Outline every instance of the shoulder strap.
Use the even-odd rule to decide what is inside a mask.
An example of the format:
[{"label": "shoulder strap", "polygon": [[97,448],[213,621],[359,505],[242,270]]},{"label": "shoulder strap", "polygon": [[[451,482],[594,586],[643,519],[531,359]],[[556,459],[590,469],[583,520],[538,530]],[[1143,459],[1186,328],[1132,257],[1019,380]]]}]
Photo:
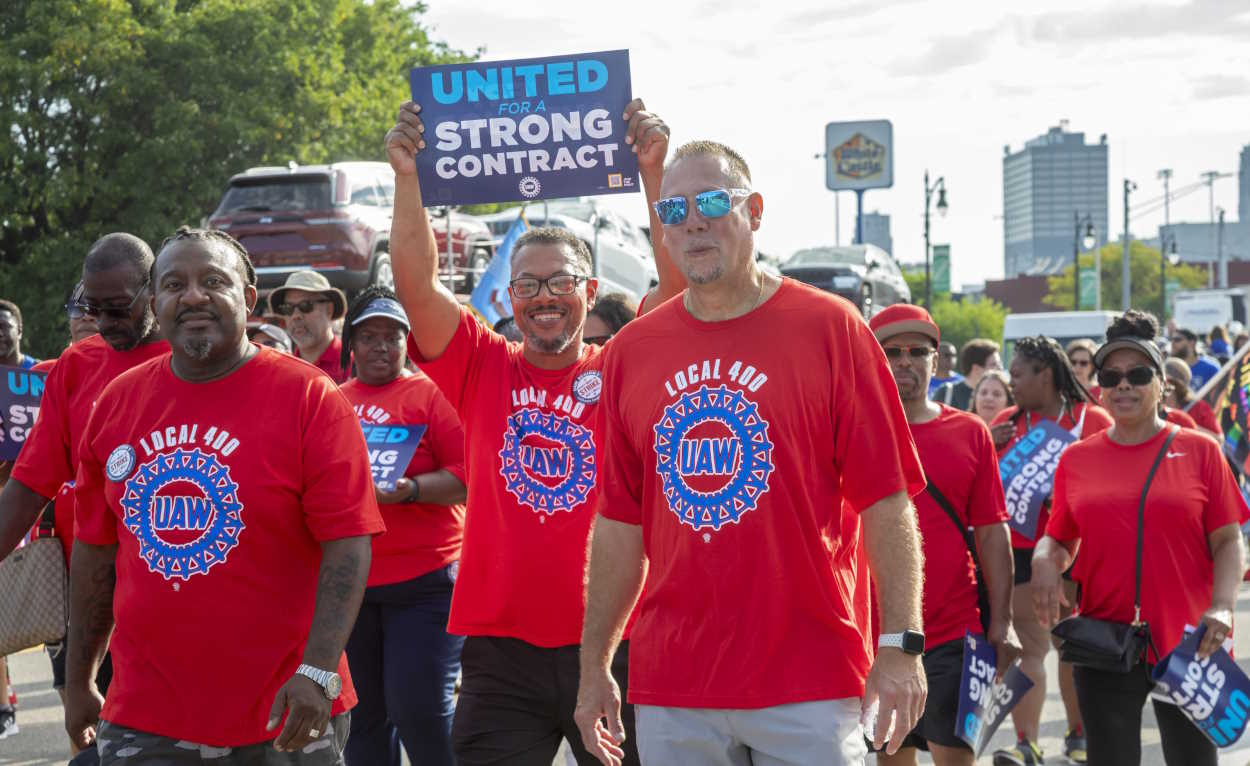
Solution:
[{"label": "shoulder strap", "polygon": [[926,490],[934,500],[942,509],[959,531],[972,557],[975,567],[980,568],[976,547],[975,539],[973,535],[959,517],[953,506],[935,485],[931,481],[927,481]]},{"label": "shoulder strap", "polygon": [[1148,493],[1159,465],[1173,440],[1179,432],[1179,427],[1172,424],[1170,432],[1164,441],[1149,471],[1140,497],[1136,541],[1135,580],[1135,594],[1134,599],[1135,613],[1134,624],[1140,623],[1141,596],[1141,579],[1143,547],[1144,512]]}]

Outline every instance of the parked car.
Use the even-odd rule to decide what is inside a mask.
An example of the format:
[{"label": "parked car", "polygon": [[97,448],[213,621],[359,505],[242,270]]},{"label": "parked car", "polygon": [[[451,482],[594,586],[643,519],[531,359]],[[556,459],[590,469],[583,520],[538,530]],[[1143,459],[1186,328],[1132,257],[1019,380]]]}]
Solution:
[{"label": "parked car", "polygon": [[[616,213],[586,199],[561,199],[545,202],[529,203],[524,209],[526,220],[531,227],[552,226],[569,229],[586,243],[594,258],[600,293],[620,292],[641,299],[658,280],[650,242],[643,230]],[[492,232],[494,247],[498,246],[521,212],[515,207],[501,212],[480,217]]]},{"label": "parked car", "polygon": [[889,253],[871,244],[819,247],[800,250],[779,267],[782,274],[846,298],[854,303],[865,317],[869,318],[885,307],[897,303],[911,302],[911,294],[900,269]]},{"label": "parked car", "polygon": [[447,209],[435,207],[428,209],[439,255],[440,271],[445,282],[453,283],[456,292],[471,292],[494,253],[491,230],[480,217],[453,210],[451,214],[451,231],[452,251],[456,268],[454,274],[449,273],[447,242]]},{"label": "parked car", "polygon": [[[281,285],[291,272],[302,269],[318,270],[335,286],[352,293],[370,284],[393,286],[393,274],[389,252],[389,238],[394,198],[394,173],[387,162],[346,162],[321,165],[252,168],[232,177],[220,203],[207,222],[209,226],[229,232],[246,248],[256,267],[260,289],[267,290]],[[473,216],[452,213],[452,249],[457,269],[455,282],[458,289],[472,290],[474,265],[484,268],[492,252],[489,229]],[[445,214],[431,208],[432,221],[441,256],[440,265],[445,276],[447,269]]]}]

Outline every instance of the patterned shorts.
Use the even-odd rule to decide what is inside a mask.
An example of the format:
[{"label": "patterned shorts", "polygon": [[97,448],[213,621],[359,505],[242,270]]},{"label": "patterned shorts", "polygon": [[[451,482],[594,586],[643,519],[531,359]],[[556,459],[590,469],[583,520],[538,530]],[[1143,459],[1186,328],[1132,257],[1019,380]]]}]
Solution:
[{"label": "patterned shorts", "polygon": [[321,737],[297,752],[280,752],[274,749],[271,741],[239,747],[217,747],[179,740],[139,731],[105,721],[100,722],[96,743],[101,766],[193,766],[201,764],[208,766],[344,766],[343,752],[350,728],[350,712],[345,712],[333,717]]}]

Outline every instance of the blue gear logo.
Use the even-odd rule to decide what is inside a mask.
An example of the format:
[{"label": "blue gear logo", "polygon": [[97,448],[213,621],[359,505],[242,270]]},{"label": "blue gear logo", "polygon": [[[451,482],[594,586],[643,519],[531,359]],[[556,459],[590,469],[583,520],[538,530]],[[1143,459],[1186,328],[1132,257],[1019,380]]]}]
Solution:
[{"label": "blue gear logo", "polygon": [[[561,511],[572,511],[585,502],[596,482],[596,452],[592,435],[589,430],[561,416],[533,408],[526,408],[513,413],[508,419],[502,447],[499,453],[501,461],[500,472],[505,481],[505,487],[520,504],[549,516]],[[548,448],[534,445],[534,436],[558,446]]]},{"label": "blue gear logo", "polygon": [[[771,458],[773,445],[768,438],[768,423],[760,417],[757,405],[746,398],[742,392],[722,385],[716,388],[702,387],[696,391],[684,393],[679,400],[665,408],[662,418],[654,427],[657,468],[667,502],[680,521],[696,530],[710,528],[716,532],[725,523],[737,523],[743,514],[756,508],[759,500],[769,490],[769,480],[774,468]],[[729,443],[737,447],[738,456],[723,487],[711,492],[693,489],[683,475],[682,442],[695,427],[710,422],[720,423],[730,433]]]},{"label": "blue gear logo", "polygon": [[[208,572],[212,567],[225,561],[230,551],[236,547],[244,525],[240,515],[243,507],[238,498],[238,485],[231,478],[229,468],[221,464],[215,455],[201,451],[177,449],[173,452],[159,455],[143,465],[126,481],[121,503],[124,512],[123,523],[138,540],[140,554],[152,572],[162,575],[167,580],[189,580],[192,576]],[[157,496],[161,489],[174,482],[195,485],[203,496]],[[172,543],[160,536],[157,531],[198,532],[198,537],[186,543]]]}]

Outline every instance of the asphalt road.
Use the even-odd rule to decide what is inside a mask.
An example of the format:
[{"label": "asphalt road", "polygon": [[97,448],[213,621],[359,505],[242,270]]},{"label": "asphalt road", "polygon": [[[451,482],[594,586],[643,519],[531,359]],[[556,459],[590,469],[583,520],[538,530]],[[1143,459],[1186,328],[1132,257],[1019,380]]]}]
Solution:
[{"label": "asphalt road", "polygon": [[[10,672],[19,697],[18,714],[20,733],[0,741],[0,766],[43,766],[66,763],[68,759],[68,743],[63,728],[62,712],[59,698],[51,687],[51,670],[45,653],[41,650],[30,650],[10,658]],[[1059,764],[1066,762],[1059,756],[1066,725],[1057,689],[1051,686],[1044,709],[1040,743],[1045,753],[1053,754],[1048,763]],[[1143,734],[1143,766],[1164,766],[1151,706],[1145,706]],[[1221,766],[1250,766],[1250,740],[1220,755]],[[1242,668],[1250,672],[1250,629],[1243,628],[1236,637],[1235,653]],[[1250,586],[1246,586],[1239,599],[1236,619],[1239,626],[1250,626]],[[1010,745],[1014,737],[1008,720],[979,764],[989,764],[992,748]],[[1048,676],[1056,678],[1055,656],[1052,652],[1048,661]],[[555,766],[564,766],[564,752],[555,761]],[[931,763],[927,756],[922,756],[921,763]]]}]

